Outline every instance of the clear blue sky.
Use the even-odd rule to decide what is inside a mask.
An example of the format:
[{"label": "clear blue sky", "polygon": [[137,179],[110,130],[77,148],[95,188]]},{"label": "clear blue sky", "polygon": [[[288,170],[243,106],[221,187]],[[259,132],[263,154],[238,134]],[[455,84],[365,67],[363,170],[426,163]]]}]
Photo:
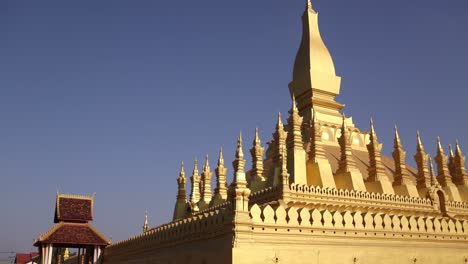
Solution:
[{"label": "clear blue sky", "polygon": [[[305,0],[171,1],[90,1],[44,1],[2,0],[0,8],[0,251],[26,251],[32,249],[32,238],[52,227],[55,193],[96,194],[94,225],[115,241],[140,232],[144,213],[148,209],[152,227],[171,219],[176,192],[176,180],[181,160],[187,164],[187,173],[191,174],[193,157],[202,159],[207,152],[214,170],[218,148],[223,145],[226,161],[232,161],[237,133],[243,131],[248,150],[255,127],[259,127],[263,142],[271,139],[277,111],[286,112],[290,104],[287,85],[291,79],[292,65],[301,37],[301,18]],[[412,163],[415,150],[415,131],[420,129],[427,150],[434,154],[436,136],[440,135],[445,146],[458,139],[468,154],[468,86],[468,0],[402,0],[385,1],[365,0],[315,0],[313,4],[319,12],[322,35],[333,56],[338,74],[343,77],[342,93],[337,100],[347,105],[345,111],[362,130],[367,130],[370,116],[374,117],[377,131],[385,153],[392,152],[392,129],[395,122],[399,125],[401,137],[408,152],[408,162]]]}]

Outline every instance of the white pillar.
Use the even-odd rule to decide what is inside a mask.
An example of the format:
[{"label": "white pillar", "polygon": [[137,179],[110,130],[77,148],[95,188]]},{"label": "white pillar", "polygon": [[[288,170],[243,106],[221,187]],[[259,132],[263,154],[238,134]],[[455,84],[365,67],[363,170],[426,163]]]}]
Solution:
[{"label": "white pillar", "polygon": [[46,263],[48,262],[48,252],[49,254],[48,250],[48,246],[46,243],[44,246],[43,244],[44,251],[43,249],[44,254],[43,259],[45,264]]},{"label": "white pillar", "polygon": [[47,259],[45,264],[51,264],[52,262],[52,258],[53,248],[52,244],[48,244],[50,245],[47,245]]}]

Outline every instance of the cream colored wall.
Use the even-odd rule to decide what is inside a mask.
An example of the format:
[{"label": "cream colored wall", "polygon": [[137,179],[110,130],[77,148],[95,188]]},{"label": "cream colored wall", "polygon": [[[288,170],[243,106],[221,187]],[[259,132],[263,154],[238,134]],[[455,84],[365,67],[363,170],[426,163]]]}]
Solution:
[{"label": "cream colored wall", "polygon": [[309,238],[302,243],[290,244],[288,240],[271,240],[267,243],[254,242],[250,243],[239,243],[233,251],[233,263],[238,264],[292,263],[297,264],[345,264],[352,263],[373,264],[377,263],[382,264],[387,263],[391,264],[400,263],[413,263],[458,264],[467,263],[468,253],[468,247],[465,242],[460,242],[450,245],[447,243],[413,242],[404,240],[390,241],[360,240],[355,238],[342,240],[338,239]]},{"label": "cream colored wall", "polygon": [[165,248],[148,247],[144,248],[138,247],[125,249],[120,252],[112,252],[112,254],[104,254],[103,264],[127,264],[136,263],[143,264],[147,263],[156,264],[204,264],[227,263],[231,263],[232,255],[232,235],[225,235],[224,237],[208,239],[184,243],[179,243],[178,245],[163,247]]}]

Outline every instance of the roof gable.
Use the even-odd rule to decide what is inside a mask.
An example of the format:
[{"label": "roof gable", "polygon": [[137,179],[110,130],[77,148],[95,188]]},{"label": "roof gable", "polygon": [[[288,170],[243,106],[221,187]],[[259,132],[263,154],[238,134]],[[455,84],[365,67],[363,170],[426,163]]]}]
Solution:
[{"label": "roof gable", "polygon": [[57,223],[61,221],[72,222],[87,222],[93,220],[93,208],[94,200],[93,196],[81,196],[73,195],[57,194],[55,213],[54,222]]}]

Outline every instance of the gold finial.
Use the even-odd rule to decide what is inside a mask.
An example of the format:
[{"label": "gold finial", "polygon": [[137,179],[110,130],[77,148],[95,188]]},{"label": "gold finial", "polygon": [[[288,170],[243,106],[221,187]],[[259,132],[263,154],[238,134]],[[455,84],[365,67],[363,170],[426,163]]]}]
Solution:
[{"label": "gold finial", "polygon": [[242,141],[242,133],[241,130],[237,141],[236,158],[243,158],[244,154],[243,156]]},{"label": "gold finial", "polygon": [[307,8],[312,9],[313,9],[312,5],[311,0],[306,0],[307,4],[306,2]]},{"label": "gold finial", "polygon": [[66,248],[64,254],[64,260],[67,260],[70,256],[69,252],[69,248]]},{"label": "gold finial", "polygon": [[285,127],[284,126],[282,121],[282,117],[280,111],[278,114],[277,127],[276,125],[277,129]]},{"label": "gold finial", "polygon": [[218,167],[221,165],[225,166],[224,165],[224,159],[223,154],[222,147],[220,147],[219,156],[218,163]]},{"label": "gold finial", "polygon": [[296,103],[295,95],[293,93],[292,98],[292,112],[298,112],[298,109]]},{"label": "gold finial", "polygon": [[145,218],[143,228],[143,232],[147,232],[148,230],[148,212],[146,209],[145,214]]},{"label": "gold finial", "polygon": [[420,132],[418,130],[417,132],[417,151],[420,152],[424,152],[424,147],[421,140]]},{"label": "gold finial", "polygon": [[433,163],[432,159],[430,155],[428,155],[429,163],[429,171],[430,181],[431,185],[434,185],[434,179],[435,175]]},{"label": "gold finial", "polygon": [[209,162],[208,154],[206,154],[206,159],[204,167],[203,166],[203,171],[210,171],[210,167]]},{"label": "gold finial", "polygon": [[456,149],[455,154],[461,157],[463,156],[458,140],[456,140]]},{"label": "gold finial", "polygon": [[253,143],[255,145],[261,144],[261,141],[259,137],[259,132],[257,127],[255,130],[255,135]]},{"label": "gold finial", "polygon": [[181,165],[180,172],[179,176],[182,178],[186,176],[185,175],[184,163],[182,160]]},{"label": "gold finial", "polygon": [[437,149],[438,153],[443,154],[444,154],[443,148],[441,143],[440,136],[438,136],[437,139]]},{"label": "gold finial", "polygon": [[400,142],[400,138],[397,125],[395,123],[394,130],[395,138],[395,142],[398,142],[399,145],[401,141]]},{"label": "gold finial", "polygon": [[371,135],[375,135],[375,131],[373,118],[371,116],[370,123],[370,133]]},{"label": "gold finial", "polygon": [[450,158],[454,158],[454,154],[452,146],[452,144],[449,144],[449,156]]},{"label": "gold finial", "polygon": [[192,175],[197,175],[199,174],[198,167],[198,162],[197,157],[195,157],[194,162],[194,166]]}]

